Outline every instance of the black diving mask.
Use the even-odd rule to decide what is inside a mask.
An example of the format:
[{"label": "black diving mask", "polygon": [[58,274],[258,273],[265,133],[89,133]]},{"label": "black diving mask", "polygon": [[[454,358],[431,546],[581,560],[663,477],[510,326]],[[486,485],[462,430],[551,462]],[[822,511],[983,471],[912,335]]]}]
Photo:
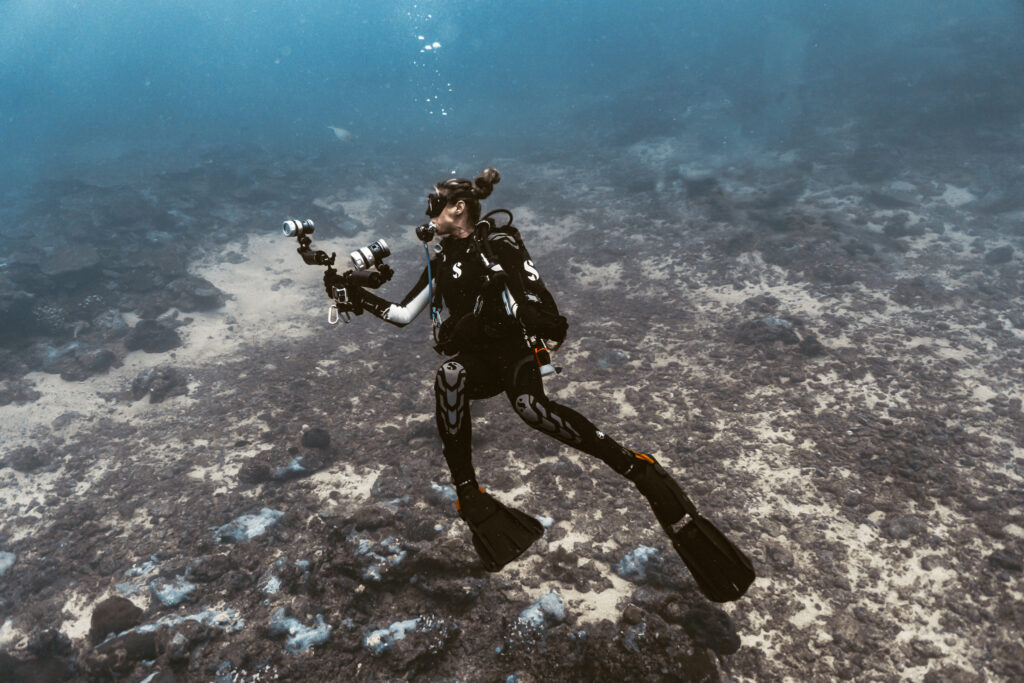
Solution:
[{"label": "black diving mask", "polygon": [[444,196],[437,193],[430,193],[428,196],[428,201],[426,213],[427,216],[432,219],[438,217],[447,204],[447,198]]},{"label": "black diving mask", "polygon": [[451,196],[445,196],[438,193],[429,193],[426,214],[431,219],[438,217],[450,201],[453,203],[461,200],[465,200],[472,197],[472,194],[468,194],[464,191],[457,191]]}]

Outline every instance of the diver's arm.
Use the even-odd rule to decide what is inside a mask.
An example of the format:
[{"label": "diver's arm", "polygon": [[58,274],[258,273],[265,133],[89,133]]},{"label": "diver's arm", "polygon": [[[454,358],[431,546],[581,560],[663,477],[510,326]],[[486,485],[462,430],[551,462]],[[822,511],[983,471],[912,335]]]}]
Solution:
[{"label": "diver's arm", "polygon": [[399,327],[403,327],[413,321],[422,310],[429,305],[430,294],[428,284],[428,271],[425,267],[418,281],[399,304],[389,302],[370,291],[360,288],[359,299],[364,310],[385,321]]}]

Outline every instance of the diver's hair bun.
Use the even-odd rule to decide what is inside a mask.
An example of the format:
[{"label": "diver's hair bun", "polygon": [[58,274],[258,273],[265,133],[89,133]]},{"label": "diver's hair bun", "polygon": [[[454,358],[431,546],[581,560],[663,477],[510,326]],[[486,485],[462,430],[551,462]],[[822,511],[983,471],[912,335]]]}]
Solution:
[{"label": "diver's hair bun", "polygon": [[490,167],[483,170],[479,176],[474,180],[475,190],[475,197],[479,200],[485,199],[492,193],[494,185],[500,182],[501,177],[499,172],[494,167]]}]

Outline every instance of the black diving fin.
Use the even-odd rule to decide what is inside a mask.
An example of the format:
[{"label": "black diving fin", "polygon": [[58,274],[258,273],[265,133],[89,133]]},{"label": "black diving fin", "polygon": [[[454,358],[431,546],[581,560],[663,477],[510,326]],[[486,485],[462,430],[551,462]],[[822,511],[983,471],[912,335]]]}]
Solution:
[{"label": "black diving fin", "polygon": [[756,577],[752,563],[746,555],[707,519],[698,513],[696,507],[671,476],[649,455],[631,451],[637,462],[627,475],[648,500],[659,522],[670,538],[673,546],[693,576],[702,594],[713,602],[727,602],[736,600],[743,596]]},{"label": "black diving fin", "polygon": [[539,521],[529,515],[504,505],[479,488],[460,496],[458,505],[459,515],[468,525],[472,533],[472,543],[488,572],[497,572],[524,553],[531,544],[543,536],[543,528]]},{"label": "black diving fin", "polygon": [[743,596],[756,577],[752,563],[745,554],[708,520],[694,511],[685,525],[669,534],[675,549],[690,571],[702,593],[713,602],[727,602],[736,600]]}]

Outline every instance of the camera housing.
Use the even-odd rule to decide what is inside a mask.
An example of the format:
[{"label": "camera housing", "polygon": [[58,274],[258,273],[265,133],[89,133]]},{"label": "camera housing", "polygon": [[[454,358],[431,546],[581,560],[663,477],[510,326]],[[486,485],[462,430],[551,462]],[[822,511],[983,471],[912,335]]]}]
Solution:
[{"label": "camera housing", "polygon": [[313,221],[309,219],[302,221],[294,219],[288,219],[283,222],[282,229],[283,234],[287,237],[299,237],[313,234],[315,226]]},{"label": "camera housing", "polygon": [[380,239],[367,246],[350,253],[350,258],[356,270],[365,270],[375,266],[380,267],[383,263],[384,259],[390,255],[391,251],[387,243],[384,239]]}]

